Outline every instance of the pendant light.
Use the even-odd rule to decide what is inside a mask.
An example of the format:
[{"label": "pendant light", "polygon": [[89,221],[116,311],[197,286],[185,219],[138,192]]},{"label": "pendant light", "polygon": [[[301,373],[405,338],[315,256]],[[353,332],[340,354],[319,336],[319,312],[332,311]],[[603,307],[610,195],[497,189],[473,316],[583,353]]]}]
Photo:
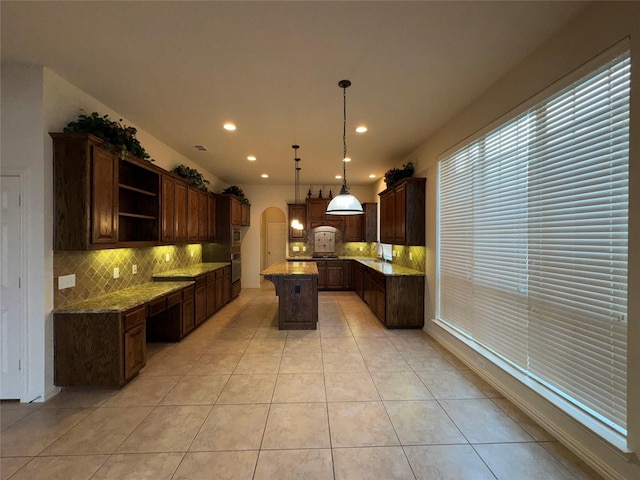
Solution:
[{"label": "pendant light", "polygon": [[[300,159],[297,155],[297,150],[299,147],[299,145],[292,145],[294,152],[295,176],[294,175],[295,195],[295,205],[299,204],[299,173],[301,168],[299,165]],[[296,230],[303,230],[304,228],[303,224],[299,220],[298,218],[293,218],[291,221],[291,227]]]},{"label": "pendant light", "polygon": [[326,215],[355,215],[364,213],[362,206],[355,196],[351,195],[348,190],[346,175],[346,163],[351,160],[347,156],[346,131],[346,90],[352,83],[348,80],[341,80],[338,84],[343,90],[343,183],[340,193],[333,198],[329,204],[326,211]]}]

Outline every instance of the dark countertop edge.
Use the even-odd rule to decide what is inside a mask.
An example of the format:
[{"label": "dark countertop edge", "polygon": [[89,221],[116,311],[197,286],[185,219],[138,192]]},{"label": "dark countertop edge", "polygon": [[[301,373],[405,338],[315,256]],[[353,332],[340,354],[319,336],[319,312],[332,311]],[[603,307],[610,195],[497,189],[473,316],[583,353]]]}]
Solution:
[{"label": "dark countertop edge", "polygon": [[205,262],[191,266],[192,267],[196,267],[206,265],[213,265],[209,268],[203,268],[201,272],[197,273],[180,273],[181,271],[188,270],[190,267],[187,267],[171,270],[164,272],[153,274],[152,277],[155,280],[166,280],[177,279],[182,280],[184,279],[193,280],[197,277],[211,273],[231,265],[231,262]]},{"label": "dark countertop edge", "polygon": [[[190,279],[185,281],[165,282],[148,282],[121,290],[79,301],[53,310],[53,313],[77,314],[88,313],[118,313],[126,311],[152,301],[161,296],[166,295],[194,284]],[[149,296],[142,298],[136,298],[129,303],[122,303],[117,307],[111,308],[99,307],[90,307],[91,303],[106,302],[113,297],[116,304],[119,298],[136,290],[146,290],[144,289],[154,290]],[[136,295],[141,295],[140,291],[133,294]]]},{"label": "dark countertop edge", "polygon": [[[310,256],[299,257],[287,257],[287,261],[292,262],[299,261],[303,262],[310,261],[322,261],[351,260],[356,261],[361,264],[368,267],[385,276],[425,276],[424,272],[399,265],[381,261],[371,257],[340,256],[336,258],[314,258]],[[377,268],[376,265],[388,265],[392,268],[399,268],[408,270],[409,271],[394,273],[386,273]]]}]

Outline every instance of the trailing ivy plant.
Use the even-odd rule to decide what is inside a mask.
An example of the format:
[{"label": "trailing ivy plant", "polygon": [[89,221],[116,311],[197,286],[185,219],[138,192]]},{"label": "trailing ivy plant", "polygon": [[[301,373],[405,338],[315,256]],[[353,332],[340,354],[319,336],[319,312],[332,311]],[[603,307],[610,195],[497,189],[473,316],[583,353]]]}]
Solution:
[{"label": "trailing ivy plant", "polygon": [[250,206],[249,200],[246,198],[242,189],[235,185],[231,185],[233,186],[228,187],[221,192],[224,194],[232,194],[240,199],[242,203],[243,203]]},{"label": "trailing ivy plant", "polygon": [[414,172],[414,166],[412,162],[407,162],[409,163],[403,165],[402,169],[394,168],[387,171],[384,175],[385,182],[388,188],[392,186],[404,178],[413,176]]},{"label": "trailing ivy plant", "polygon": [[69,122],[63,130],[66,133],[86,133],[91,134],[103,140],[105,148],[110,150],[119,149],[122,159],[128,154],[140,159],[147,159],[153,161],[145,150],[135,136],[137,132],[136,128],[120,124],[123,120],[116,121],[110,120],[108,114],[101,116],[95,111],[89,115],[83,113],[79,115],[78,120]]},{"label": "trailing ivy plant", "polygon": [[196,169],[180,164],[172,170],[172,172],[189,181],[195,185],[199,189],[206,191],[208,190],[207,186],[211,183]]}]

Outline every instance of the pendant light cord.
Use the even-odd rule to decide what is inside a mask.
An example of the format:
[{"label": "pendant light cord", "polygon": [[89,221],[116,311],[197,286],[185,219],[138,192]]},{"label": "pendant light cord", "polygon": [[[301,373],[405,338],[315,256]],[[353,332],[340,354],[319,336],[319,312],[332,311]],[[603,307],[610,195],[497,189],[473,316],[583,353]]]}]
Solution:
[{"label": "pendant light cord", "polygon": [[343,187],[341,193],[348,191],[347,185],[346,174],[346,166],[347,150],[346,133],[347,113],[346,90],[347,87],[350,86],[350,82],[346,83],[341,82],[343,89],[343,163]]}]

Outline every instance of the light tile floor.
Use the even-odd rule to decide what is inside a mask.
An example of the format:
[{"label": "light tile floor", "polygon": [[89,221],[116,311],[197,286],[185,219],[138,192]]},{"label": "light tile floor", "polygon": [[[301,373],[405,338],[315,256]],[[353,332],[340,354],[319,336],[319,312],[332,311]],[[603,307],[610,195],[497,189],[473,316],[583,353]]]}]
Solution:
[{"label": "light tile floor", "polygon": [[1,403],[1,480],[166,479],[334,479],[553,480],[600,479],[597,474],[420,330],[386,330],[353,292],[319,293],[319,328],[315,331],[278,331],[277,326],[277,300],[272,285],[266,281],[261,289],[249,289],[178,344],[149,344],[149,360],[141,375],[120,391],[68,388],[45,404]]}]

